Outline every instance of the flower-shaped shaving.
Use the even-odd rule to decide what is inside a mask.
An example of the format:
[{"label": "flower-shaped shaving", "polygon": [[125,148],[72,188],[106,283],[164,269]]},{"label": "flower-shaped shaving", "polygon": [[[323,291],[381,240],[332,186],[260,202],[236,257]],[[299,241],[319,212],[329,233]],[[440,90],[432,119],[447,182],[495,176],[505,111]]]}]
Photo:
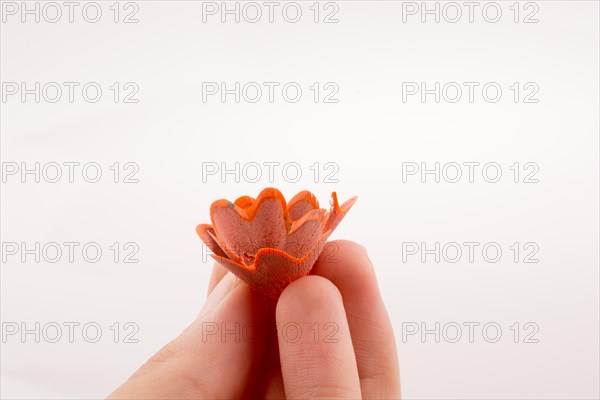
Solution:
[{"label": "flower-shaped shaving", "polygon": [[196,230],[201,239],[213,252],[212,257],[248,284],[251,288],[276,298],[290,282],[308,274],[324,247],[327,239],[358,198],[354,197],[339,205],[336,193],[332,193],[332,202],[330,210],[321,209],[315,196],[309,191],[301,191],[287,204],[281,192],[274,188],[267,188],[262,191],[256,199],[246,196],[240,197],[233,203],[227,200],[217,200],[211,206],[210,213],[212,224],[200,224]]}]

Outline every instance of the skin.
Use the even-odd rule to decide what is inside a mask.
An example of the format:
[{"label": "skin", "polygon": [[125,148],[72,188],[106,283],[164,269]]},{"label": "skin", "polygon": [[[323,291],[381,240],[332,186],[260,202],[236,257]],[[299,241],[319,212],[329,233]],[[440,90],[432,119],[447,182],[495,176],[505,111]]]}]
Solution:
[{"label": "skin", "polygon": [[[126,382],[110,395],[109,399],[135,399],[290,398],[400,399],[400,379],[394,335],[388,315],[380,295],[373,266],[364,247],[349,241],[334,241],[315,265],[310,275],[296,280],[285,289],[276,303],[251,290],[223,267],[215,265],[209,285],[209,296],[197,319],[178,336],[138,369]],[[211,332],[224,326],[228,333],[221,335],[222,331]],[[244,331],[243,327],[262,327],[255,330]],[[236,323],[241,327],[237,332],[246,332],[236,337]]]}]

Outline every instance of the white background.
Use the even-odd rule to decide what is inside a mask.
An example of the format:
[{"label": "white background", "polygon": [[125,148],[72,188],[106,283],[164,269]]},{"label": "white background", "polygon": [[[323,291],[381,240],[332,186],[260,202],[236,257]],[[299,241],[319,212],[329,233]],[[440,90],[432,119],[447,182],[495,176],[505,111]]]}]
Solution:
[{"label": "white background", "polygon": [[[7,175],[1,191],[2,243],[98,242],[104,253],[97,264],[84,261],[79,246],[72,264],[65,253],[58,263],[6,254],[1,269],[1,317],[4,329],[12,322],[30,329],[52,323],[79,322],[72,344],[65,326],[58,344],[18,334],[2,338],[2,398],[99,398],[108,394],[194,318],[203,302],[212,265],[194,231],[196,224],[209,221],[208,210],[212,200],[257,194],[266,186],[277,186],[288,199],[303,188],[315,192],[325,207],[333,189],[343,200],[355,194],[360,199],[333,236],[364,243],[376,267],[382,292],[396,332],[403,392],[405,398],[599,398],[598,292],[598,3],[594,1],[539,1],[527,6],[519,4],[519,22],[514,22],[513,2],[497,2],[503,14],[497,23],[486,22],[481,2],[469,23],[468,8],[459,2],[463,15],[459,22],[434,21],[434,15],[402,15],[410,5],[389,1],[337,1],[336,23],[322,23],[323,16],[336,9],[320,3],[320,22],[313,22],[312,2],[303,2],[300,22],[286,23],[278,7],[270,24],[265,6],[259,23],[220,21],[220,13],[203,21],[202,2],[137,1],[136,23],[121,22],[134,9],[121,4],[118,24],[113,21],[112,2],[99,2],[103,14],[97,24],[84,21],[81,2],[69,24],[66,6],[57,24],[4,11],[1,29],[1,81],[21,83],[80,82],[72,104],[65,90],[57,104],[18,94],[1,99],[1,156],[4,171],[13,163],[99,163],[103,174],[98,184],[85,182],[78,167],[72,184],[65,174],[58,183],[35,182],[33,175]],[[418,175],[402,178],[403,163],[499,163],[503,175],[497,183],[487,183],[478,167],[472,184],[465,174],[457,184]],[[281,83],[271,104],[265,91],[257,104],[214,96],[203,102],[202,82]],[[473,103],[465,90],[457,103],[416,95],[403,100],[403,82],[449,83],[478,82]],[[480,243],[472,263],[465,252],[457,263],[402,254],[404,243]],[[201,177],[206,161],[220,164],[280,162],[271,184],[266,166],[258,183],[231,175]],[[431,334],[402,337],[411,322],[434,330],[436,322],[464,326],[457,344]],[[137,264],[114,262],[110,247],[113,242],[138,244]],[[138,183],[114,183],[110,164],[136,162]],[[336,83],[338,103],[313,102],[312,83]],[[113,102],[113,82],[137,84],[136,103]],[[81,85],[96,81],[103,89],[101,100],[92,104],[81,97]],[[294,81],[304,90],[298,103],[284,101],[280,87]],[[98,343],[87,343],[79,328],[92,321],[104,330]],[[495,104],[482,98],[481,87],[489,81],[500,85],[503,95]],[[487,262],[480,250],[488,242],[498,243],[504,253],[498,263]],[[502,328],[502,338],[489,344],[480,328],[491,321]],[[296,184],[282,175],[281,165],[298,162],[303,174]],[[535,183],[523,183],[524,163],[539,165]],[[126,322],[136,323],[138,343],[123,343]],[[527,82],[537,84],[536,103],[523,103]],[[536,263],[523,263],[528,241],[537,244]],[[338,165],[334,183],[326,182],[323,166],[329,162]],[[524,343],[527,321],[538,327],[533,343]],[[465,322],[479,322],[471,344]],[[510,86],[519,81],[521,96],[516,104]],[[522,166],[518,184],[510,167],[517,161]],[[517,241],[521,248],[517,264],[510,246]],[[120,323],[119,343],[115,343],[111,326]],[[535,10],[536,23],[523,23],[523,18]],[[313,163],[319,162],[321,173],[315,184]],[[518,344],[510,327],[519,322]]]}]

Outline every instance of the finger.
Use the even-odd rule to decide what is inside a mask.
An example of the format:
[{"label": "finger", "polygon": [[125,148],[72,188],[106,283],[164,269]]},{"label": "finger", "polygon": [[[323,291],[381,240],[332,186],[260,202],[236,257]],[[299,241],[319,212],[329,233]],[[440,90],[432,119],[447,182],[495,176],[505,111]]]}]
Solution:
[{"label": "finger", "polygon": [[249,384],[246,390],[242,396],[243,399],[286,399],[285,394],[278,351],[276,333],[274,334],[275,341],[274,345],[268,344],[264,347],[260,358],[253,367],[249,380]]},{"label": "finger", "polygon": [[349,241],[334,241],[327,244],[322,256],[317,261],[311,273],[326,278],[335,284],[341,293],[348,320],[354,350],[356,357],[363,398],[385,398],[396,399],[400,397],[400,379],[395,340],[390,320],[380,294],[374,269],[364,247]]},{"label": "finger", "polygon": [[263,395],[258,397],[266,400],[285,399],[285,390],[281,368],[276,319],[276,302],[271,300],[269,306],[270,312],[262,314],[267,317],[263,319],[269,329],[268,333],[265,337],[264,365],[263,370],[263,377],[265,380],[265,389]]},{"label": "finger", "polygon": [[205,307],[198,318],[179,336],[167,345],[148,361],[126,382],[109,397],[112,398],[176,399],[194,398],[235,398],[240,396],[246,384],[254,355],[252,343],[244,337],[244,327],[251,323],[252,314],[250,289],[231,274],[222,279],[208,299]]},{"label": "finger", "polygon": [[343,398],[358,399],[361,395],[358,373],[347,321],[340,293],[332,283],[322,277],[308,276],[294,281],[284,290],[278,302],[276,312],[281,366],[286,397],[291,399],[324,398]]},{"label": "finger", "polygon": [[208,288],[208,295],[211,295],[210,294],[220,281],[226,274],[229,271],[218,263],[216,261],[211,274],[211,276]]},{"label": "finger", "polygon": [[257,295],[260,299],[256,301],[257,315],[255,319],[258,327],[259,325],[257,345],[261,347],[256,350],[260,357],[255,358],[255,363],[252,368],[250,377],[248,390],[243,394],[242,398],[271,400],[269,399],[285,399],[285,394],[281,369],[277,335],[277,331],[275,315],[276,302],[271,299],[261,295]]}]

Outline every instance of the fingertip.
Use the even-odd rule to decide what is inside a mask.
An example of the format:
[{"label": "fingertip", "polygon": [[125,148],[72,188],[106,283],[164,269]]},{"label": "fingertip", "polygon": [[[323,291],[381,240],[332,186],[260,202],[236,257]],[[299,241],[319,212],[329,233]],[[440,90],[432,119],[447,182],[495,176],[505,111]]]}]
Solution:
[{"label": "fingertip", "polygon": [[286,287],[279,298],[276,311],[278,317],[282,315],[291,313],[296,314],[301,312],[304,316],[309,310],[319,309],[334,301],[338,301],[341,305],[342,301],[341,293],[338,288],[330,281],[323,277],[315,275],[309,275],[296,280]]},{"label": "fingertip", "polygon": [[[367,248],[363,245],[353,241],[342,239],[337,239],[339,240],[334,240],[327,243],[328,246],[332,246],[334,251],[335,251],[334,255],[337,255],[341,257],[348,258],[349,256],[358,257],[364,260],[368,260],[371,265],[370,260],[368,254]],[[331,257],[330,260],[335,260],[338,258]]]},{"label": "fingertip", "polygon": [[[380,294],[374,267],[368,255],[367,249],[363,246],[355,242],[347,240],[336,240],[328,243],[329,249],[324,250],[312,269],[311,274],[322,276],[329,280],[338,287],[343,294],[345,300],[349,300],[345,296],[357,296],[369,301],[378,300]],[[347,289],[352,286],[352,290]]]},{"label": "fingertip", "polygon": [[372,272],[373,268],[373,265],[369,257],[367,249],[364,245],[348,240],[335,240],[327,243],[323,251],[317,261],[315,266],[322,264],[346,264],[350,262],[357,263],[363,263],[362,268]]}]

